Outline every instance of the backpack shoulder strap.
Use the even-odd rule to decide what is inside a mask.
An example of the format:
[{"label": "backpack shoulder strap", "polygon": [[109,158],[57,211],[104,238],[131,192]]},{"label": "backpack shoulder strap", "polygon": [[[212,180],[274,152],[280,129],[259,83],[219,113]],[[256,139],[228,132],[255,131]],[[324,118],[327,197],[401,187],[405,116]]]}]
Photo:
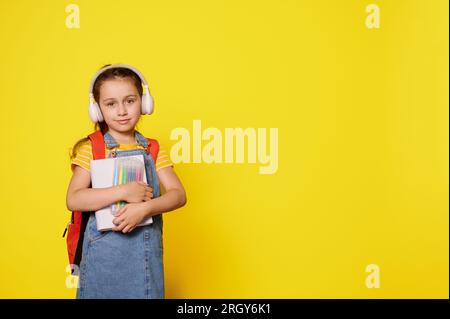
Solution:
[{"label": "backpack shoulder strap", "polygon": [[105,147],[104,138],[102,133],[101,130],[97,130],[96,132],[92,133],[88,136],[92,143],[92,147],[93,157],[94,160],[100,159],[104,159],[105,157]]},{"label": "backpack shoulder strap", "polygon": [[151,154],[152,157],[155,164],[156,166],[156,162],[159,151],[159,144],[157,140],[149,138],[147,138],[148,142],[147,151],[146,149],[147,154]]}]

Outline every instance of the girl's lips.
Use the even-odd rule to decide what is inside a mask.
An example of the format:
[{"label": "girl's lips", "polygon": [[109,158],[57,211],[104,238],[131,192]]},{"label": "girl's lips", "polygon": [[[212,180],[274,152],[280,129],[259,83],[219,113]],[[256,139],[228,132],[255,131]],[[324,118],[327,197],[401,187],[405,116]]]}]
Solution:
[{"label": "girl's lips", "polygon": [[128,123],[129,119],[125,120],[120,120],[116,121],[120,123],[120,124],[124,124]]}]

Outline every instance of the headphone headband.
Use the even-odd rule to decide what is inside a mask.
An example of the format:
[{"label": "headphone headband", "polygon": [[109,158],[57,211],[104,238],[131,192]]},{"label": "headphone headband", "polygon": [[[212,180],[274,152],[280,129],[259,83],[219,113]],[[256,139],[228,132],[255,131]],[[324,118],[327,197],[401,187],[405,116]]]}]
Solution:
[{"label": "headphone headband", "polygon": [[96,72],[92,78],[90,85],[89,92],[90,95],[93,94],[93,90],[94,84],[99,75],[101,74],[108,69],[115,68],[119,68],[119,67],[128,69],[136,73],[140,78],[142,82],[145,87],[149,87],[146,80],[142,73],[132,66],[127,64],[112,64],[108,66],[103,68]]}]

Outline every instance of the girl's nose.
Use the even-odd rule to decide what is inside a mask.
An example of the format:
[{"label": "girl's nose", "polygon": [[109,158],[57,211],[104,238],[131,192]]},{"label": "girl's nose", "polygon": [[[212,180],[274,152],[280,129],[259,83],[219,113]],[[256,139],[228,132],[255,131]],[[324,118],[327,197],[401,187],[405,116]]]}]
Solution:
[{"label": "girl's nose", "polygon": [[119,115],[123,115],[127,114],[127,110],[124,104],[122,103],[123,104],[119,104],[119,106],[118,111]]}]

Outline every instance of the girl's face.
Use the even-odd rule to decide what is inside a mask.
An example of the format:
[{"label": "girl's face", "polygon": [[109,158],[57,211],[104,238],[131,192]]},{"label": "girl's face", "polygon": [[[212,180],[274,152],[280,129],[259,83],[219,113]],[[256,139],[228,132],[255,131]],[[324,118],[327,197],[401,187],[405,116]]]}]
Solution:
[{"label": "girl's face", "polygon": [[137,89],[130,78],[116,78],[103,82],[100,87],[99,98],[100,107],[104,119],[110,130],[123,133],[133,131],[135,126],[141,115],[141,99]]}]

